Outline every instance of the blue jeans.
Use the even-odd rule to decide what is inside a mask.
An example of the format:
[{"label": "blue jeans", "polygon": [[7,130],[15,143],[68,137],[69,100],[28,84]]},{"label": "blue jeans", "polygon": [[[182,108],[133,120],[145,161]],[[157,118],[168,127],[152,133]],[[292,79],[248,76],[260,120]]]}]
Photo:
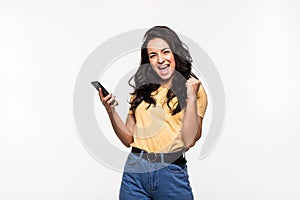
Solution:
[{"label": "blue jeans", "polygon": [[130,153],[126,162],[124,169],[120,191],[119,198],[121,200],[193,200],[193,196],[191,187],[188,179],[187,166],[186,164],[176,165],[178,164],[169,164],[162,162],[157,163],[157,162],[152,163],[144,159],[140,156]]}]

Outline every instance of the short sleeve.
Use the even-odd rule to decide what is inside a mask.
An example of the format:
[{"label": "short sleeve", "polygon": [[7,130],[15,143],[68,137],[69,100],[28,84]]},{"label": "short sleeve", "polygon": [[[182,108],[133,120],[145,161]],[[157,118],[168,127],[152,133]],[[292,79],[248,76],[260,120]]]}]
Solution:
[{"label": "short sleeve", "polygon": [[[131,109],[130,111],[131,104],[129,104],[128,114],[129,114],[133,115],[133,111]],[[134,95],[130,95],[129,102],[131,103],[134,98]]]},{"label": "short sleeve", "polygon": [[207,100],[207,96],[205,91],[202,85],[203,84],[201,84],[197,93],[197,114],[201,117],[203,118],[205,114],[208,102]]}]

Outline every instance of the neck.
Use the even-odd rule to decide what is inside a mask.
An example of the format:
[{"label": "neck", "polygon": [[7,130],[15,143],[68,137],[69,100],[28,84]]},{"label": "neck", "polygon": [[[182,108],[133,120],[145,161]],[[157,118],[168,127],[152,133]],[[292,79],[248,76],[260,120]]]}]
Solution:
[{"label": "neck", "polygon": [[161,86],[165,88],[171,88],[172,84],[172,79],[168,79],[170,80],[162,81],[160,84]]}]

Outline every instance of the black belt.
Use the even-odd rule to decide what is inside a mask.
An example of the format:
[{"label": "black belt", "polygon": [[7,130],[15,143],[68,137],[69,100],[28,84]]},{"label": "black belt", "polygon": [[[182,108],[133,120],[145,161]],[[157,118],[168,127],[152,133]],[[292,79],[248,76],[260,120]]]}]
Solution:
[{"label": "black belt", "polygon": [[184,164],[187,162],[184,156],[183,155],[183,151],[167,153],[158,153],[148,152],[144,150],[134,147],[133,146],[131,152],[138,156],[142,153],[142,158],[149,161],[150,162],[160,162],[176,164],[181,165],[179,164]]}]

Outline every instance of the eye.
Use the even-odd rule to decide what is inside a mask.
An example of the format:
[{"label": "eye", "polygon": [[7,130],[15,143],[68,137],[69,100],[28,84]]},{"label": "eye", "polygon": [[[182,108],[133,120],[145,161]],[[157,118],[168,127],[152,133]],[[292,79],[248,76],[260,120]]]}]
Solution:
[{"label": "eye", "polygon": [[171,52],[169,49],[167,49],[162,52],[165,54],[167,54]]},{"label": "eye", "polygon": [[150,59],[155,57],[157,55],[153,54],[150,54],[149,57]]}]

